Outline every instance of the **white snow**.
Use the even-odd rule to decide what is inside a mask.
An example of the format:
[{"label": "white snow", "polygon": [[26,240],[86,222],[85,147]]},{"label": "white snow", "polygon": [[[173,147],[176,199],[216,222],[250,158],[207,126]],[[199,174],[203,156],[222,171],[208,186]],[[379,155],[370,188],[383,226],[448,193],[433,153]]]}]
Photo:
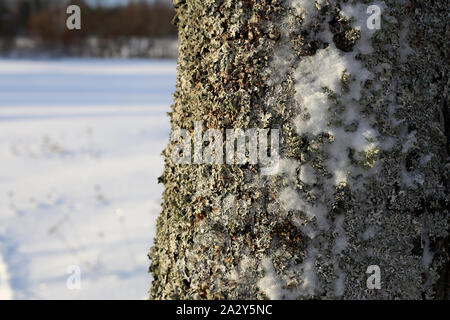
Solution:
[{"label": "white snow", "polygon": [[[83,60],[33,61],[0,60],[0,298],[33,299],[142,299],[147,297],[151,279],[147,271],[150,263],[146,257],[155,233],[155,220],[160,211],[161,185],[157,185],[157,177],[162,173],[163,163],[160,153],[168,142],[169,126],[168,112],[175,81],[176,62],[172,61],[118,60]],[[69,290],[66,285],[68,277],[67,268],[73,265],[81,267],[81,290]]]},{"label": "white snow", "polygon": [[417,134],[416,130],[413,131],[407,135],[406,141],[404,143],[402,147],[402,152],[405,153],[406,153],[411,149],[417,144],[417,139],[415,135]]},{"label": "white snow", "polygon": [[316,3],[320,5],[324,4],[326,0],[291,0],[290,3],[291,7],[295,9],[297,12],[297,14],[301,15],[304,21],[304,25],[310,23],[315,14],[317,10],[315,4]]},{"label": "white snow", "polygon": [[0,254],[0,300],[11,300],[13,296],[13,294],[12,290],[10,286],[10,279],[7,266],[4,261],[3,257]]},{"label": "white snow", "polygon": [[345,291],[345,278],[346,278],[345,274],[342,270],[338,269],[336,273],[337,274],[337,278],[335,281],[334,286],[335,284],[334,293],[337,298],[338,297],[343,295]]},{"label": "white snow", "polygon": [[430,248],[430,242],[429,237],[427,233],[428,231],[426,227],[424,231],[423,242],[423,249],[422,262],[424,266],[424,267],[428,269],[432,262],[434,255]]},{"label": "white snow", "polygon": [[[335,175],[334,184],[347,181],[347,174],[351,168],[346,150],[351,147],[357,152],[368,151],[376,147],[377,143],[371,142],[378,134],[372,129],[367,120],[361,117],[357,105],[352,101],[359,99],[362,85],[370,76],[369,72],[355,59],[355,53],[344,53],[337,49],[334,44],[330,44],[327,48],[320,50],[313,56],[307,57],[301,61],[296,70],[296,98],[301,107],[301,113],[296,120],[297,134],[317,135],[321,133],[328,133],[334,137],[334,141],[327,149],[331,157],[327,162],[328,169]],[[327,87],[337,93],[341,92],[342,85],[340,81],[344,71],[357,78],[350,84],[350,94],[344,98],[346,109],[343,115],[345,125],[348,124],[360,117],[357,132],[347,132],[343,129],[329,126],[331,114],[328,109],[331,105],[329,98],[323,91],[323,87]]]},{"label": "white snow", "polygon": [[308,184],[313,184],[317,182],[316,174],[314,170],[310,164],[306,164],[301,166],[300,175],[300,180],[305,183]]},{"label": "white snow", "polygon": [[360,3],[353,4],[349,3],[341,3],[341,13],[344,17],[349,18],[353,18],[354,20],[352,27],[356,29],[361,31],[361,38],[357,43],[355,47],[359,51],[363,54],[369,54],[373,52],[373,49],[370,40],[377,30],[376,28],[370,29],[367,27],[368,20],[374,12],[368,12],[369,6],[377,6],[379,10],[381,20],[380,27],[383,28],[382,21],[382,15],[386,7],[387,7],[384,1],[373,1],[368,5]]},{"label": "white snow", "polygon": [[0,60],[0,69],[2,74],[6,73],[17,74],[25,74],[27,75],[49,73],[66,75],[68,74],[75,75],[79,74],[84,75],[88,74],[93,75],[142,75],[146,76],[153,75],[160,75],[164,76],[176,74],[176,70],[171,61],[161,61],[157,63],[145,63],[144,60],[108,60],[86,59],[81,63],[76,59],[67,59],[63,60],[57,60],[50,63],[47,61],[34,61],[18,60],[13,63],[9,60]]},{"label": "white snow", "polygon": [[304,201],[296,191],[291,187],[286,187],[280,194],[280,202],[284,209],[289,210],[299,210],[303,212],[309,220],[316,218],[317,225],[321,230],[325,230],[329,227],[328,222],[326,217],[327,211],[325,206],[320,203],[315,204],[311,204]]},{"label": "white snow", "polygon": [[[327,87],[334,91],[340,90],[340,85],[339,81],[346,68],[345,60],[340,57],[337,49],[328,48],[318,51],[316,55],[303,59],[297,67],[296,76],[296,98],[302,106],[302,113],[297,121],[302,124],[297,126],[297,132],[300,134],[309,133],[316,135],[324,131],[328,126],[328,117],[324,116],[327,111],[329,103],[328,97],[323,91],[322,87]],[[309,117],[303,121],[305,117],[305,112]]]},{"label": "white snow", "polygon": [[[371,119],[365,117],[357,101],[361,98],[361,90],[366,80],[370,79],[374,76],[356,58],[357,53],[367,54],[373,51],[370,39],[376,31],[368,28],[367,23],[368,16],[367,5],[342,4],[342,16],[354,19],[353,27],[361,32],[361,37],[357,42],[352,52],[344,52],[338,49],[333,41],[333,35],[325,22],[325,28],[318,37],[329,45],[325,48],[318,50],[314,55],[302,58],[294,70],[296,97],[296,103],[299,107],[299,113],[294,122],[298,134],[312,138],[326,132],[332,139],[322,146],[326,157],[324,162],[327,170],[333,177],[327,181],[316,173],[309,163],[302,164],[300,171],[300,181],[313,187],[311,193],[315,199],[313,203],[306,202],[302,195],[293,188],[293,178],[288,179],[289,185],[280,191],[279,198],[281,206],[288,210],[300,210],[306,215],[306,219],[293,218],[295,224],[307,235],[313,239],[322,232],[329,229],[330,223],[327,218],[329,209],[326,204],[334,198],[335,186],[346,184],[352,185],[354,181],[349,176],[365,175],[369,170],[353,163],[348,154],[352,150],[354,158],[367,166],[374,165],[364,163],[364,154],[374,155],[380,147],[378,140],[378,132],[371,127]],[[311,244],[306,258],[300,267],[304,280],[299,290],[301,295],[310,295],[321,291],[314,266],[317,254],[321,248],[316,248]],[[318,13],[316,3],[319,8],[323,1],[292,0],[288,3],[304,20],[303,28],[308,28],[308,24],[313,23]],[[347,247],[347,239],[343,225],[344,217],[337,218],[335,227],[336,239],[332,249],[332,263],[337,264],[338,255]],[[338,96],[344,91],[342,80],[344,75],[350,75],[348,88],[343,96],[339,98],[345,108],[339,116],[342,126],[336,126],[331,123],[337,117],[333,113],[333,103],[325,89],[330,90]],[[336,279],[334,286],[336,296],[342,295],[345,289],[345,274],[336,266]],[[290,57],[288,53],[280,53],[276,51],[271,68],[277,70],[285,70],[284,57]],[[298,165],[281,160],[284,165],[282,172],[291,174]],[[270,288],[277,288],[277,279],[265,279]],[[383,2],[375,2],[382,13],[386,6]],[[345,127],[358,123],[352,132],[346,132]],[[324,189],[317,189],[316,183],[324,183]],[[316,217],[316,226],[309,223]],[[269,290],[274,297],[273,290]]]},{"label": "white snow", "polygon": [[309,245],[307,258],[304,260],[300,266],[301,271],[302,269],[303,281],[300,290],[300,294],[313,295],[317,292],[320,287],[319,282],[317,278],[315,265],[316,259],[316,255],[318,254],[318,250],[311,245]]},{"label": "white snow", "polygon": [[281,286],[280,281],[277,277],[272,263],[270,259],[267,258],[262,261],[265,273],[264,277],[259,280],[258,286],[263,293],[271,300],[280,300],[283,296],[283,290]]},{"label": "white snow", "polygon": [[335,232],[337,233],[337,237],[332,251],[334,255],[340,254],[347,246],[348,244],[347,240],[347,236],[345,235],[345,231],[343,227],[345,217],[344,215],[340,215],[336,217],[335,226]]},{"label": "white snow", "polygon": [[377,229],[375,227],[371,226],[369,226],[364,232],[361,237],[362,237],[363,240],[367,240],[372,238],[376,236],[377,232]]},{"label": "white snow", "polygon": [[410,55],[415,52],[414,51],[409,45],[408,36],[410,21],[411,22],[409,18],[407,20],[406,18],[402,24],[402,27],[399,34],[400,54],[400,62],[402,63],[406,63],[409,55]]}]

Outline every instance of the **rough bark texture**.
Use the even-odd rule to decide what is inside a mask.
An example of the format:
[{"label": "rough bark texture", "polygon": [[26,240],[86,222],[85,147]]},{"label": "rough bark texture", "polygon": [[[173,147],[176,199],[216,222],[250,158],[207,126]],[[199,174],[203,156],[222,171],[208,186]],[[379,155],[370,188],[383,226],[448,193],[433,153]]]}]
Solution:
[{"label": "rough bark texture", "polygon": [[[450,162],[449,157],[450,125],[448,105],[449,14],[447,1],[389,0],[377,4],[383,9],[381,29],[372,32],[365,27],[357,29],[351,15],[360,12],[369,17],[365,10],[373,1],[321,1],[241,0],[174,0],[177,15],[175,21],[179,31],[179,53],[177,85],[171,117],[172,130],[183,128],[193,131],[195,121],[203,121],[203,128],[265,128],[281,130],[280,169],[277,175],[262,176],[259,165],[175,165],[170,157],[176,142],[171,142],[165,150],[165,170],[159,181],[165,185],[161,215],[157,223],[157,237],[149,255],[153,279],[150,295],[151,299],[263,299],[267,298],[370,299],[447,299],[449,292],[449,249],[448,222]],[[345,68],[337,84],[331,81],[329,87],[314,78],[314,72],[328,67],[331,75],[338,69],[333,62]],[[378,265],[381,270],[381,289],[367,289],[368,265]],[[323,103],[323,95],[327,102],[325,107],[315,109],[306,102]],[[322,127],[317,119],[327,121]]]}]

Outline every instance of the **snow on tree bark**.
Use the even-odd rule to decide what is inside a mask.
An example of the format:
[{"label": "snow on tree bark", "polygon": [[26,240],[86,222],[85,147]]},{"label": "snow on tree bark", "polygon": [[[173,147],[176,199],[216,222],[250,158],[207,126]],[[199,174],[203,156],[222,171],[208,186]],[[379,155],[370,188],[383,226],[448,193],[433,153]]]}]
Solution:
[{"label": "snow on tree bark", "polygon": [[[280,129],[280,161],[276,171],[263,176],[260,164],[175,164],[171,155],[178,141],[171,141],[165,150],[165,170],[159,181],[165,185],[161,215],[158,219],[155,243],[149,254],[153,279],[150,295],[152,299],[395,299],[448,298],[448,262],[449,258],[448,215],[450,162],[449,157],[448,62],[448,10],[446,1],[399,1],[213,0],[174,0],[177,15],[175,21],[179,31],[179,50],[177,87],[170,115],[172,130],[186,129],[193,135],[196,122],[201,121],[204,129]],[[380,266],[381,289],[368,289],[366,269],[372,265]],[[381,8],[381,28],[372,30],[367,25],[369,4]]]}]

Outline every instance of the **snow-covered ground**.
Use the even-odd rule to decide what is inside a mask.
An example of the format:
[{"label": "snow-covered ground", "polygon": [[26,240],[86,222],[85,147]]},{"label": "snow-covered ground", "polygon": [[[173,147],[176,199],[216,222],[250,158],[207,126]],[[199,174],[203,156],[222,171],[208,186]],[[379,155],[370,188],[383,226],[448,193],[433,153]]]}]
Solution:
[{"label": "snow-covered ground", "polygon": [[[162,173],[163,162],[160,154],[167,142],[169,133],[169,121],[167,115],[174,90],[176,66],[175,61],[113,60],[84,60],[34,61],[0,60],[0,299],[146,299],[151,279],[147,271],[149,263],[146,256],[153,239],[155,221],[158,214],[162,189],[156,179]],[[80,288],[77,289],[79,269]]]}]

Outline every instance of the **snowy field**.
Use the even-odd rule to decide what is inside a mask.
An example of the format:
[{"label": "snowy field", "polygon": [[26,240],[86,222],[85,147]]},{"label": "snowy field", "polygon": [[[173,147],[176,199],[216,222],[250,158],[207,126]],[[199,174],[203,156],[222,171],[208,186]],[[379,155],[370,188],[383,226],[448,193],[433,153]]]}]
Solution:
[{"label": "snowy field", "polygon": [[[171,103],[175,83],[176,61],[116,60],[83,60],[37,61],[0,60],[0,299],[143,299],[147,297],[151,278],[147,271],[149,264],[146,255],[154,237],[154,226],[159,209],[162,187],[157,184],[157,177],[162,173],[163,163],[160,153],[167,143],[169,132],[169,120],[166,114]],[[80,269],[80,288],[75,285],[77,273]]]}]

